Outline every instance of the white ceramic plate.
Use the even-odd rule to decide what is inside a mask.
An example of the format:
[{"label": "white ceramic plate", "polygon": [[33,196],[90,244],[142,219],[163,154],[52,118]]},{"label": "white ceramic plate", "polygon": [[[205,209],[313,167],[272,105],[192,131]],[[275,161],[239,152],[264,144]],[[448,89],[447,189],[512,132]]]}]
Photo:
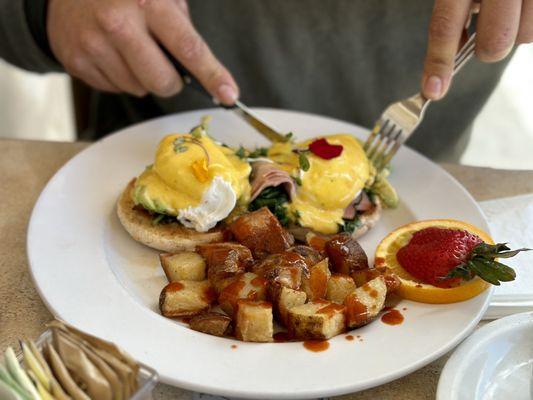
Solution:
[{"label": "white ceramic plate", "polygon": [[506,317],[483,326],[464,342],[459,347],[448,361],[440,377],[437,393],[437,400],[528,400],[533,399],[533,313],[529,312]]},{"label": "white ceramic plate", "polygon": [[[160,315],[157,308],[159,294],[166,281],[158,263],[157,252],[134,242],[121,227],[115,214],[115,201],[128,181],[152,162],[157,143],[165,135],[172,132],[186,132],[206,114],[213,115],[211,134],[227,144],[251,146],[267,144],[265,140],[230,112],[217,109],[179,114],[136,125],[99,141],[72,159],[57,173],[44,190],[33,211],[28,234],[28,251],[31,270],[38,290],[51,311],[73,325],[117,343],[142,362],[156,369],[164,382],[192,390],[235,397],[272,399],[277,398],[309,398],[354,392],[399,378],[425,365],[451,349],[473,329],[488,305],[489,291],[469,301],[450,305],[426,305],[404,301],[399,307],[406,307],[404,324],[395,326],[385,325],[379,320],[356,331],[364,340],[347,341],[343,334],[331,340],[329,350],[318,354],[308,351],[299,343],[263,344],[243,343],[198,333]],[[439,167],[412,150],[403,148],[393,162],[392,184],[397,188],[402,201],[398,209],[385,211],[381,222],[360,242],[371,256],[378,242],[392,229],[414,220],[433,218],[458,218],[488,230],[482,213],[473,199],[457,182]],[[314,115],[258,108],[258,112],[285,132],[292,131],[301,139],[329,133],[346,132],[364,138],[366,130],[347,123]]]}]

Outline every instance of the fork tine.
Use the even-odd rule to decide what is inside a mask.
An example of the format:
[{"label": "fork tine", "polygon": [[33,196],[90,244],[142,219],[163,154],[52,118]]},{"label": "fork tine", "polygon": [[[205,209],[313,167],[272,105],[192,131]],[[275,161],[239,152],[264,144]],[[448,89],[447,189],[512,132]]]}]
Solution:
[{"label": "fork tine", "polygon": [[386,120],[382,127],[378,133],[378,137],[373,146],[367,153],[367,156],[371,161],[375,159],[375,154],[377,153],[383,142],[394,128],[394,125],[389,127],[390,121],[391,120]]},{"label": "fork tine", "polygon": [[367,139],[363,146],[363,148],[368,154],[368,151],[376,137],[379,133],[383,126],[384,127],[389,122],[387,121],[386,120],[383,124],[383,120],[380,118],[376,123],[371,133]]},{"label": "fork tine", "polygon": [[376,165],[376,169],[379,171],[385,167],[391,160],[398,150],[403,144],[406,140],[401,140],[402,136],[402,129],[398,129],[398,131],[396,135],[394,135],[393,143],[394,143],[392,147],[390,149],[386,154],[382,154],[382,157],[378,160],[378,164]]},{"label": "fork tine", "polygon": [[397,129],[397,126],[393,124],[387,132],[383,134],[383,140],[381,145],[379,149],[376,149],[375,153],[372,155],[371,160],[374,164],[374,165],[378,165],[379,164],[379,160],[383,157],[384,152],[389,148],[390,144],[394,141],[395,137],[395,133]]},{"label": "fork tine", "polygon": [[475,47],[476,34],[474,32],[461,48],[458,52],[455,57],[455,63],[457,63],[459,59],[463,57],[463,55],[468,51],[466,50]]}]

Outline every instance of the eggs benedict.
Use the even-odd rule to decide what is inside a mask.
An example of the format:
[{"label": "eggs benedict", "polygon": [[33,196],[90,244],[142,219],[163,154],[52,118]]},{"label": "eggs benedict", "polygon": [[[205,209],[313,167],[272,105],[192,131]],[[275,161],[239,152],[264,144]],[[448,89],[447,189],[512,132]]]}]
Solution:
[{"label": "eggs benedict", "polygon": [[[357,139],[347,134],[338,134],[296,143],[276,143],[268,150],[267,158],[259,161],[259,168],[254,162],[252,177],[252,210],[265,205],[294,232],[299,239],[306,230],[324,234],[333,234],[343,231],[351,232],[355,237],[360,236],[373,226],[380,217],[382,206],[395,207],[398,201],[396,193],[386,179],[386,173],[377,174]],[[277,178],[268,183],[269,175],[264,172],[266,168],[278,171]],[[257,195],[258,182],[265,191]],[[282,170],[284,174],[283,189],[279,185],[281,181]],[[270,177],[275,175],[270,171]]]},{"label": "eggs benedict", "polygon": [[129,184],[119,200],[117,209],[120,221],[133,238],[154,248],[170,252],[193,248],[199,244],[224,240],[222,227],[243,213],[267,207],[298,240],[304,240],[309,232],[330,235],[348,231],[354,237],[360,237],[380,219],[382,205],[394,207],[398,200],[396,193],[387,181],[385,173],[377,174],[357,139],[347,134],[338,134],[296,143],[291,140],[275,143],[269,148],[250,151],[243,148],[235,149],[217,142],[207,134],[208,119],[204,119],[201,124],[186,134],[172,134],[163,138],[157,148],[154,163]]},{"label": "eggs benedict", "polygon": [[119,200],[117,209],[120,221],[131,235],[137,240],[164,251],[172,251],[196,246],[196,244],[222,240],[221,229],[214,229],[218,223],[228,217],[234,210],[247,207],[250,196],[249,176],[251,171],[251,165],[244,159],[239,158],[235,150],[217,143],[207,135],[208,119],[204,119],[201,124],[186,134],[172,134],[163,138],[158,146],[153,164],[148,166],[126,189]]}]

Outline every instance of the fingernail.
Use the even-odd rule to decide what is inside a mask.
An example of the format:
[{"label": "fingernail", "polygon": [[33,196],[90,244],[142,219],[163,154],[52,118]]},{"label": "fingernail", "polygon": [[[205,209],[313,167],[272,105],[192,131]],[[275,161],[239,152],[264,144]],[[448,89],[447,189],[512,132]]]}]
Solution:
[{"label": "fingernail", "polygon": [[227,84],[222,84],[218,89],[217,93],[218,101],[219,99],[222,103],[230,105],[230,104],[234,104],[238,97],[236,90],[231,86]]},{"label": "fingernail", "polygon": [[441,78],[437,76],[430,76],[426,81],[424,85],[424,94],[431,99],[437,99],[441,97],[442,91],[443,86]]}]

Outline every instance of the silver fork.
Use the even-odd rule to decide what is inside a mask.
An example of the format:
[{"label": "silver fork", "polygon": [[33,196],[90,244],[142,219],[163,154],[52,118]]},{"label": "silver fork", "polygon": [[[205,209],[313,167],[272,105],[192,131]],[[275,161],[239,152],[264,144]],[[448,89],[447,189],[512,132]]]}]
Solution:
[{"label": "silver fork", "polygon": [[[378,172],[386,167],[400,147],[407,140],[422,121],[425,111],[431,101],[423,96],[420,92],[410,97],[394,103],[388,106],[376,123],[371,133],[363,147],[368,157],[372,161]],[[476,34],[474,32],[456,55],[452,77],[473,57],[475,47],[475,40]]]}]

